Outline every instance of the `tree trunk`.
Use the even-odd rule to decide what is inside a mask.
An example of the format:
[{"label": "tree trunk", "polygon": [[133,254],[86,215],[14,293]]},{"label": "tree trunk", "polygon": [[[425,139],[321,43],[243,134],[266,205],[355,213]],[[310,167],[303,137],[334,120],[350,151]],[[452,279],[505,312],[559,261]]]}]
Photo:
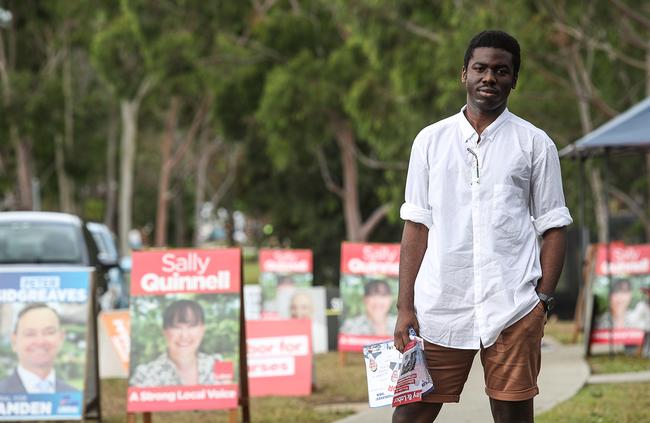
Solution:
[{"label": "tree trunk", "polygon": [[209,163],[212,156],[220,147],[223,143],[223,139],[219,138],[211,142],[202,141],[199,149],[199,153],[196,168],[196,181],[195,194],[194,217],[194,230],[193,243],[195,247],[198,247],[201,240],[200,235],[201,211],[206,199],[207,177]]},{"label": "tree trunk", "polygon": [[17,191],[18,195],[18,208],[21,210],[33,210],[32,184],[32,165],[31,144],[26,140],[21,140],[17,128],[14,124],[10,124],[10,137],[16,156],[16,168],[18,187]]},{"label": "tree trunk", "polygon": [[105,224],[114,231],[115,229],[116,195],[118,186],[117,181],[117,173],[116,164],[118,144],[117,135],[117,128],[118,126],[116,114],[112,111],[109,120],[107,134],[106,170],[106,184],[107,188],[106,197],[106,205],[104,219]]},{"label": "tree trunk", "polygon": [[183,196],[182,188],[181,187],[176,195],[173,195],[174,203],[175,218],[174,225],[174,237],[175,245],[179,247],[185,246],[186,232],[185,207]]},{"label": "tree trunk", "polygon": [[161,163],[158,189],[156,219],[155,236],[154,245],[161,248],[167,244],[167,229],[168,203],[170,198],[169,187],[172,168],[171,153],[176,135],[178,116],[180,101],[178,97],[174,96],[170,101],[170,103],[165,122],[165,131],[161,145]]},{"label": "tree trunk", "polygon": [[66,30],[64,30],[64,39],[62,88],[64,104],[64,137],[62,141],[58,140],[57,150],[57,167],[56,165],[59,190],[60,209],[65,212],[71,213],[75,213],[74,196],[74,182],[67,173],[65,165],[65,158],[72,152],[74,144],[74,104],[72,84],[72,75],[70,50],[67,44]]},{"label": "tree trunk", "polygon": [[[28,141],[21,139],[17,126],[13,122],[9,122],[9,141],[15,153],[16,159],[16,180],[17,208],[23,210],[32,210],[33,206],[32,189],[32,165],[31,146]],[[3,37],[3,31],[0,29],[0,82],[2,103],[6,111],[11,106],[12,100],[12,89],[10,81],[9,74],[14,65],[15,43],[15,35],[13,28],[9,31],[9,58],[5,53],[5,43]]]},{"label": "tree trunk", "polygon": [[74,213],[72,199],[70,180],[65,170],[65,146],[62,137],[57,135],[55,138],[55,166],[57,181],[59,192],[59,206],[61,211],[68,213]]},{"label": "tree trunk", "polygon": [[336,140],[339,148],[343,177],[343,205],[347,239],[348,241],[357,242],[362,242],[367,240],[361,230],[362,220],[359,201],[358,188],[358,167],[356,159],[356,154],[355,137],[349,122],[341,119],[335,119],[333,123]]},{"label": "tree trunk", "polygon": [[120,247],[122,254],[127,254],[130,250],[128,242],[128,233],[131,229],[132,223],[132,209],[133,181],[137,138],[139,102],[138,100],[127,100],[123,99],[120,104],[122,125],[121,144],[120,175],[119,208],[119,233]]}]

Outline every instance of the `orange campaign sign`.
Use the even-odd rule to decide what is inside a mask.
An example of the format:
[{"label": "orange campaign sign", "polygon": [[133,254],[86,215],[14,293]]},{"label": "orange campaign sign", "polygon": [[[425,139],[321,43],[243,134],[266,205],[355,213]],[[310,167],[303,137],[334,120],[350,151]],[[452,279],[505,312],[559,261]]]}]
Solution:
[{"label": "orange campaign sign", "polygon": [[343,306],[340,322],[338,344],[339,351],[362,351],[364,345],[380,342],[392,338],[396,319],[396,304],[398,288],[398,281],[400,250],[400,244],[352,243],[343,242],[341,252],[341,272],[340,289]]},{"label": "orange campaign sign", "polygon": [[100,315],[100,319],[107,334],[112,346],[118,357],[123,368],[128,371],[129,365],[130,337],[130,319],[128,310],[115,310],[117,311],[103,312]]},{"label": "orange campaign sign", "polygon": [[246,322],[247,348],[247,358],[250,394],[252,397],[275,396],[305,396],[311,394],[312,372],[312,360],[311,321],[305,320],[295,320],[252,320]]},{"label": "orange campaign sign", "polygon": [[131,319],[131,348],[127,405],[127,412],[233,409],[238,407],[241,273],[241,253],[239,249],[225,249],[203,250],[180,249],[157,251],[134,252],[132,260],[130,315]]}]

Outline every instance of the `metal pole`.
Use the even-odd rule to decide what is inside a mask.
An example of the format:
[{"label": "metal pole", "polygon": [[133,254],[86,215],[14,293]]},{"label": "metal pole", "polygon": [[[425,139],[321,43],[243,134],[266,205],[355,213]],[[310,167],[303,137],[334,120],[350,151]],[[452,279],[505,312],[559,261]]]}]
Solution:
[{"label": "metal pole", "polygon": [[588,242],[588,237],[586,233],[588,231],[585,219],[585,186],[584,167],[586,156],[580,155],[578,156],[579,162],[579,208],[578,215],[580,223],[579,236],[579,261],[580,265],[578,274],[580,291],[582,292],[582,325],[585,343],[585,356],[591,356],[591,337],[593,310],[593,296],[591,286],[586,285],[588,281],[585,277],[584,272],[586,264],[586,253]]},{"label": "metal pole", "polygon": [[[606,221],[606,235],[605,239],[606,245],[606,253],[607,273],[606,273],[608,284],[608,299],[611,299],[612,289],[613,287],[611,269],[611,232],[609,205],[609,149],[606,147],[604,157],[604,194]],[[611,305],[610,303],[609,324],[609,354],[610,358],[614,356],[613,343],[614,329],[613,327],[614,323],[611,311]]]}]

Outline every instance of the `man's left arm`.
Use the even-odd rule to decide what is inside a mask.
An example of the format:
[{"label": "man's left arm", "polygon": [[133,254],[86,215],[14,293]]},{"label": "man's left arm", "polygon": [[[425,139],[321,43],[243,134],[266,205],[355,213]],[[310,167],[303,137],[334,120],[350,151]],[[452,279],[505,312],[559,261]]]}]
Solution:
[{"label": "man's left arm", "polygon": [[538,281],[536,291],[551,297],[554,292],[560,276],[564,263],[566,248],[566,227],[560,227],[558,228],[551,228],[544,232],[542,239],[540,258],[542,273],[542,278]]}]

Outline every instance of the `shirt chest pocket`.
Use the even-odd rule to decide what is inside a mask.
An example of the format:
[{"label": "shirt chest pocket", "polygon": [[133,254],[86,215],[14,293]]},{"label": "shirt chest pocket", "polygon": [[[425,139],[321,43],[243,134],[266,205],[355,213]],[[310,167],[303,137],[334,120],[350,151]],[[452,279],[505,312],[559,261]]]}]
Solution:
[{"label": "shirt chest pocket", "polygon": [[514,185],[495,184],[493,190],[491,223],[497,239],[510,240],[518,237],[521,233],[528,214],[524,190]]}]

